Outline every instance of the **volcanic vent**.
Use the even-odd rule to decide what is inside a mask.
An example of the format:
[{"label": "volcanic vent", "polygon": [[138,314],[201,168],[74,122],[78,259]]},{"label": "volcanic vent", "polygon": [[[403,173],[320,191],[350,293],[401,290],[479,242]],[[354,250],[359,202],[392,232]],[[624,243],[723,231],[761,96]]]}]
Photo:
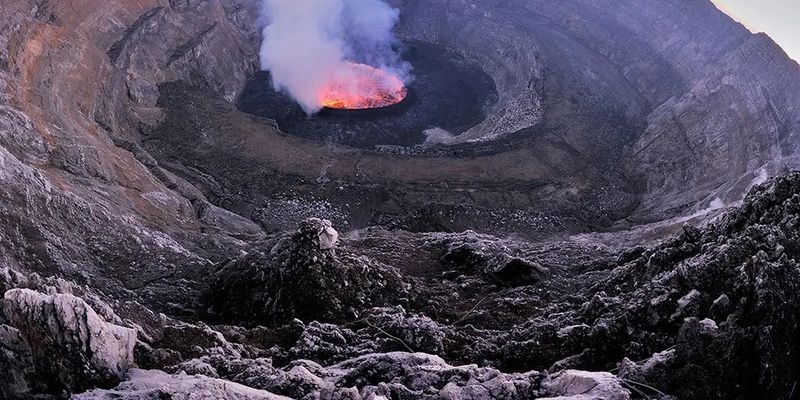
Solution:
[{"label": "volcanic vent", "polygon": [[345,73],[338,76],[333,76],[329,82],[324,86],[320,94],[320,102],[323,107],[333,109],[358,110],[381,108],[397,104],[403,101],[408,95],[405,85],[399,76],[386,70],[359,63],[348,63],[348,68]]},{"label": "volcanic vent", "polygon": [[260,54],[261,70],[252,80],[239,99],[239,110],[275,120],[282,131],[300,136],[362,148],[372,148],[377,145],[413,146],[425,142],[430,132],[458,134],[472,128],[485,119],[487,111],[496,101],[494,81],[474,60],[451,48],[432,44],[425,40],[401,40],[395,37],[394,28],[399,22],[399,10],[381,1],[353,2],[323,2],[313,6],[309,3],[266,1],[266,11],[270,21],[264,30]]}]

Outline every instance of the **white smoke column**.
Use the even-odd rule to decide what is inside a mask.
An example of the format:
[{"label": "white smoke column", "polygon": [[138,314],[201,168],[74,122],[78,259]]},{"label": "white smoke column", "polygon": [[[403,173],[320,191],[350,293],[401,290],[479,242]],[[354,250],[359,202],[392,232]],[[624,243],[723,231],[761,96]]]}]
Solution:
[{"label": "white smoke column", "polygon": [[262,15],[266,22],[260,54],[262,69],[271,73],[274,89],[287,93],[298,102],[307,113],[311,114],[321,109],[319,94],[325,84],[335,77],[347,76],[352,73],[347,61],[364,63],[396,73],[406,82],[411,67],[401,60],[394,48],[398,42],[391,31],[399,19],[399,11],[391,7],[382,0],[263,0]]}]

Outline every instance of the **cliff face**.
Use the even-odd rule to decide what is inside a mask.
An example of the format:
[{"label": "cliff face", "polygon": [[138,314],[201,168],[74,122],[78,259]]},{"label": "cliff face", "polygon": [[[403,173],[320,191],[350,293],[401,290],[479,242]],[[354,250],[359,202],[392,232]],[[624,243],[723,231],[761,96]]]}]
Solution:
[{"label": "cliff face", "polygon": [[[640,208],[628,219],[637,222],[650,222],[683,213],[704,210],[717,199],[726,205],[739,201],[753,183],[784,168],[797,167],[797,135],[800,130],[798,111],[800,99],[797,89],[800,82],[800,67],[764,34],[752,34],[704,1],[667,1],[654,4],[635,2],[583,2],[582,6],[589,12],[602,16],[603,24],[625,27],[615,36],[607,37],[607,32],[595,17],[581,20],[563,18],[564,25],[584,38],[584,42],[611,60],[648,100],[651,109],[646,115],[646,126],[631,143],[625,158],[629,172],[643,183]],[[623,35],[636,44],[625,49],[620,46]]]},{"label": "cliff face", "polygon": [[235,245],[226,229],[245,234],[257,232],[255,226],[241,218],[210,205],[198,191],[165,171],[139,147],[141,127],[158,119],[159,111],[155,106],[160,82],[192,77],[206,82],[222,97],[234,99],[254,65],[253,35],[257,31],[250,12],[242,4],[214,2],[79,2],[75,3],[11,1],[3,3],[0,42],[5,46],[0,64],[0,105],[3,109],[0,140],[2,203],[0,218],[4,227],[0,253],[9,265],[64,276],[94,285],[136,289],[163,278],[173,276],[177,265],[205,266],[209,255],[195,246],[208,236]]},{"label": "cliff face", "polygon": [[[800,131],[800,65],[786,57],[785,53],[770,39],[763,35],[755,35],[709,65],[689,86],[688,92],[673,97],[653,111],[648,117],[649,125],[631,149],[630,165],[633,170],[640,171],[647,184],[642,207],[635,217],[653,220],[687,208],[701,209],[716,199],[728,204],[741,200],[744,192],[762,176],[797,166],[798,135]],[[683,171],[677,175],[670,171]]]},{"label": "cliff face", "polygon": [[[158,388],[179,397],[195,386],[223,397],[229,381],[240,396],[267,398],[328,394],[348,399],[374,396],[512,398],[571,395],[590,385],[609,398],[629,398],[622,381],[607,374],[552,371],[574,368],[608,370],[625,357],[637,359],[678,346],[644,363],[623,362],[620,377],[696,398],[738,396],[727,384],[745,379],[781,398],[798,366],[785,360],[774,343],[796,334],[796,310],[777,313],[776,299],[794,299],[798,175],[788,175],[759,190],[741,209],[699,232],[688,227],[682,236],[648,251],[640,247],[620,253],[585,237],[564,237],[581,231],[634,228],[608,235],[610,243],[639,241],[637,224],[706,213],[741,200],[750,186],[800,162],[800,69],[765,35],[753,35],[704,1],[393,0],[402,13],[398,35],[460,54],[459,61],[484,71],[494,81],[498,101],[487,107],[485,120],[442,146],[364,151],[285,135],[274,122],[240,112],[234,104],[257,67],[259,35],[256,0],[139,0],[79,1],[5,0],[0,5],[0,294],[0,369],[14,372],[0,379],[2,396],[54,395],[119,385],[117,392],[91,391],[80,398],[159,396]],[[319,220],[308,220],[295,236],[284,233],[309,216],[331,218],[344,235],[338,248],[304,239]],[[713,357],[764,371],[751,377],[714,371]],[[695,392],[681,387],[682,379],[699,371],[712,378]],[[729,343],[763,349],[762,354],[722,354]],[[127,369],[133,367],[205,375],[196,377]],[[395,351],[420,351],[444,356],[400,355]],[[454,363],[483,363],[479,366],[453,367]],[[778,360],[788,371],[769,369]],[[541,244],[518,238],[549,238]]]},{"label": "cliff face", "polygon": [[[751,33],[705,1],[661,1],[654,4],[634,1],[509,2],[505,1],[467,3],[446,1],[420,2],[411,0],[395,2],[405,13],[400,29],[401,34],[435,43],[467,53],[493,74],[501,97],[485,122],[459,136],[457,140],[484,140],[515,132],[527,132],[534,137],[556,135],[583,155],[625,163],[627,173],[641,184],[641,206],[628,219],[636,223],[649,222],[704,209],[717,198],[726,204],[741,200],[750,183],[761,174],[774,174],[783,167],[796,167],[800,69],[767,35]],[[629,116],[627,123],[615,120],[612,132],[603,130],[608,118],[600,112],[609,109],[614,117]],[[614,153],[618,148],[627,148],[624,155]]]}]

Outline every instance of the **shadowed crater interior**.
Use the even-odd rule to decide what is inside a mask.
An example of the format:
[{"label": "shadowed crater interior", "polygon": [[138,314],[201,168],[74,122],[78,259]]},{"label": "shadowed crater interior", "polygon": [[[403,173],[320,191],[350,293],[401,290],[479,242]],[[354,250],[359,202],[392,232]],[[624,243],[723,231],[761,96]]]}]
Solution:
[{"label": "shadowed crater interior", "polygon": [[481,69],[460,55],[437,46],[417,41],[404,43],[403,58],[413,65],[413,81],[408,84],[409,96],[399,104],[378,109],[360,110],[342,110],[324,109],[316,115],[308,116],[287,94],[274,91],[269,72],[259,72],[249,81],[237,105],[240,111],[276,120],[282,131],[298,136],[338,143],[358,148],[371,148],[377,145],[411,146],[425,142],[427,129],[438,128],[456,134],[460,133],[476,125],[485,118],[487,109],[497,101],[497,92],[492,79]]}]

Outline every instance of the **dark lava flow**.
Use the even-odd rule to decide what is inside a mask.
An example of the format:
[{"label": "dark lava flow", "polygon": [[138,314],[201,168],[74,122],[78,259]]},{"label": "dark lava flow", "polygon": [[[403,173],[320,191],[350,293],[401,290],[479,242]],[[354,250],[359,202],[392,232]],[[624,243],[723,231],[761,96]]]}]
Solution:
[{"label": "dark lava flow", "polygon": [[248,83],[236,107],[244,112],[276,120],[281,130],[289,134],[361,148],[372,148],[377,145],[412,146],[426,141],[425,129],[440,128],[458,134],[480,123],[486,116],[487,109],[497,101],[497,92],[491,77],[463,57],[444,48],[420,42],[408,42],[404,44],[403,58],[413,65],[413,81],[408,84],[409,96],[402,102],[393,106],[371,110],[333,110],[325,109],[313,116],[308,116],[288,95],[274,91],[269,73],[265,72],[256,73]]}]

